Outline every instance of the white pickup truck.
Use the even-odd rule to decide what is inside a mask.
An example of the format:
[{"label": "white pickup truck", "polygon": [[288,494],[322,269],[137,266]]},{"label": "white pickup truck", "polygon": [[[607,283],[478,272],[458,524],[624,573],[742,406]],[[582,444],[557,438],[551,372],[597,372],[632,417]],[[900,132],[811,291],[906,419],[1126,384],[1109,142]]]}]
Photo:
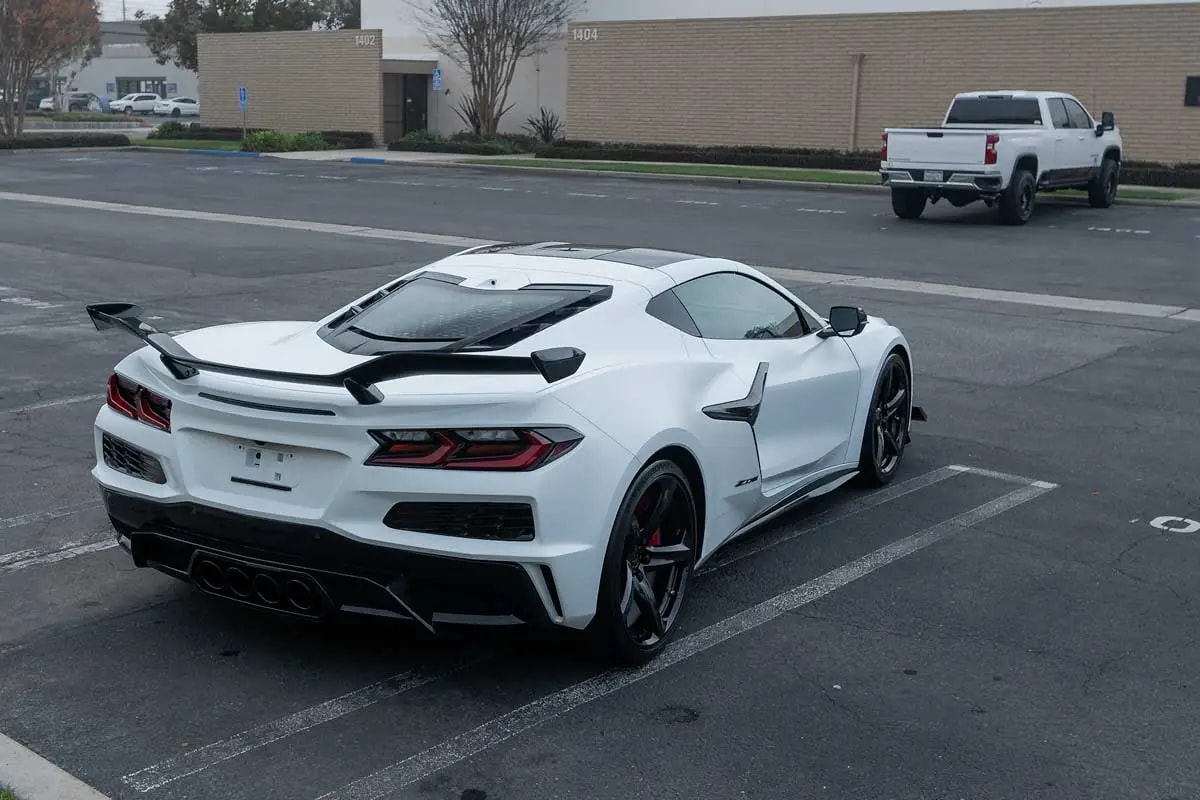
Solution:
[{"label": "white pickup truck", "polygon": [[1064,189],[1086,189],[1092,207],[1108,208],[1116,197],[1122,153],[1122,139],[1111,112],[1104,112],[1098,123],[1075,97],[1061,92],[1012,91],[981,91],[955,95],[939,128],[885,128],[882,137],[880,173],[884,184],[891,187],[893,211],[901,219],[917,219],[928,203],[945,199],[958,208],[981,199],[989,208],[997,204],[1002,222],[1022,226],[1032,217],[1037,192]]}]

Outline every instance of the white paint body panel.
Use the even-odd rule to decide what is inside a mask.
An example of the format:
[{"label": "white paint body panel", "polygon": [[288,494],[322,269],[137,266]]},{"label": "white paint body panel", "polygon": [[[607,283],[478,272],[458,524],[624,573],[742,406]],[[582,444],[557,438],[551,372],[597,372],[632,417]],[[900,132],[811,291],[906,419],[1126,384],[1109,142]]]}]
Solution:
[{"label": "white paint body panel", "polygon": [[[1123,149],[1123,142],[1119,127],[1096,137],[1094,130],[1099,121],[1083,102],[1068,93],[1002,89],[993,91],[973,91],[956,94],[947,107],[942,126],[935,128],[886,128],[888,158],[881,161],[880,170],[885,173],[892,169],[936,170],[942,172],[947,183],[957,168],[999,177],[1001,189],[1008,186],[1018,161],[1030,157],[1036,159],[1039,173],[1033,176],[1037,182],[1043,175],[1097,167],[1109,148]],[[957,99],[999,94],[1038,100],[1042,119],[1040,126],[991,126],[946,124],[950,110]],[[1055,129],[1047,100],[1063,97],[1077,102],[1090,117],[1091,129]],[[984,158],[986,138],[989,134],[997,134],[1000,140],[996,146],[996,163],[987,165]],[[939,184],[941,180],[928,180],[927,185]]]},{"label": "white paint body panel", "polygon": [[[518,562],[534,575],[542,564],[552,569],[563,613],[546,608],[553,622],[579,629],[587,625],[595,610],[602,561],[618,508],[630,484],[652,455],[666,447],[682,448],[694,458],[702,473],[704,510],[702,561],[783,496],[828,475],[838,478],[812,491],[820,495],[854,476],[870,399],[882,364],[893,347],[909,348],[900,330],[875,317],[858,337],[716,342],[693,337],[645,313],[650,299],[680,282],[715,271],[743,271],[782,293],[821,325],[826,320],[768,275],[738,262],[697,258],[655,269],[598,260],[465,252],[408,273],[432,270],[512,287],[541,282],[611,284],[613,297],[500,351],[503,355],[524,355],[550,347],[576,347],[588,354],[577,373],[551,384],[538,375],[424,375],[379,382],[383,403],[360,406],[344,388],[296,384],[209,372],[177,381],[150,347],[139,348],[116,364],[116,372],[172,400],[172,432],[162,432],[102,406],[95,420],[96,482],[110,490],[156,501],[191,502],[265,519],[317,526],[365,543],[437,555]],[[581,444],[562,458],[530,472],[475,472],[363,465],[376,446],[367,429],[524,426],[570,426],[585,436]],[[369,294],[313,322],[258,322],[203,328],[175,337],[192,355],[215,362],[282,371],[326,374],[341,371],[368,358],[343,352],[317,336],[318,329]],[[536,539],[526,542],[479,540],[391,529],[381,523],[390,506],[405,500],[527,502],[534,510]],[[282,492],[229,482],[242,457],[237,444],[255,441],[290,454],[287,481],[299,491]],[[160,458],[168,479],[160,486],[119,473],[104,463],[100,437],[106,431]],[[713,419],[702,408],[746,397],[759,362],[770,362],[759,436],[745,423]],[[333,411],[334,416],[311,416],[230,405],[199,396],[204,392],[261,404],[277,403]]]}]

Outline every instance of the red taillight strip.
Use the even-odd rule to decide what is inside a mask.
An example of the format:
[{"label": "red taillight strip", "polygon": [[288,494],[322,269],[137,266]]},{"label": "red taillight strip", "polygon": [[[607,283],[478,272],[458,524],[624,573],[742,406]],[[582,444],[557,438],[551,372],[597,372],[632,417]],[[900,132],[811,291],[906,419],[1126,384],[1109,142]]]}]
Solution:
[{"label": "red taillight strip", "polygon": [[[166,432],[170,432],[171,428],[170,418],[171,402],[144,387],[114,373],[109,377],[106,401],[108,405],[120,414]],[[121,386],[122,381],[131,385],[132,398],[127,397]],[[156,410],[155,406],[161,407],[162,412]]]},{"label": "red taillight strip", "polygon": [[[566,454],[582,440],[582,435],[570,428],[504,429],[516,435],[514,440],[499,442],[471,440],[462,429],[443,429],[414,431],[426,434],[425,441],[392,441],[393,431],[374,430],[369,433],[381,445],[366,461],[367,466],[416,467],[467,470],[522,471],[538,468]],[[485,430],[492,431],[496,429],[467,429],[467,432]]]}]

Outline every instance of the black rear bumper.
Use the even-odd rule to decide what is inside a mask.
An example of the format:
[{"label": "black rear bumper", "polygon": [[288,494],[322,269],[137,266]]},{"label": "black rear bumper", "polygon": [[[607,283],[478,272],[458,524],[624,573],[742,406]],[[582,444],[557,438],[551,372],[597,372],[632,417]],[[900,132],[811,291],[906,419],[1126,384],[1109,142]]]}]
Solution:
[{"label": "black rear bumper", "polygon": [[[411,619],[434,632],[436,623],[552,625],[550,618],[526,569],[515,563],[434,556],[359,542],[322,528],[251,517],[192,503],[161,503],[101,489],[110,518],[137,566],[157,569],[225,599],[292,616],[319,619],[343,612]],[[555,606],[557,598],[549,570],[542,570]]]}]

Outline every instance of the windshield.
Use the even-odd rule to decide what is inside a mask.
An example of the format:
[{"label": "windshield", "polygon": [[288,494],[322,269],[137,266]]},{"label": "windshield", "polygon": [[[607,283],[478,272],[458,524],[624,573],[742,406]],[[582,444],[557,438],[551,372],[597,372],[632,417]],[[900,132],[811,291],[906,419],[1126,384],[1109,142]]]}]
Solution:
[{"label": "windshield", "polygon": [[351,321],[352,329],[366,336],[393,341],[428,341],[451,342],[479,336],[491,330],[516,323],[530,315],[537,315],[564,301],[588,295],[588,290],[582,287],[576,290],[562,288],[507,290],[479,289],[465,287],[430,278],[417,278],[370,306]]},{"label": "windshield", "polygon": [[954,101],[947,116],[946,124],[999,125],[1035,125],[1039,127],[1042,123],[1040,105],[1037,99],[1027,98],[994,97],[980,97],[978,98],[961,98]]}]

